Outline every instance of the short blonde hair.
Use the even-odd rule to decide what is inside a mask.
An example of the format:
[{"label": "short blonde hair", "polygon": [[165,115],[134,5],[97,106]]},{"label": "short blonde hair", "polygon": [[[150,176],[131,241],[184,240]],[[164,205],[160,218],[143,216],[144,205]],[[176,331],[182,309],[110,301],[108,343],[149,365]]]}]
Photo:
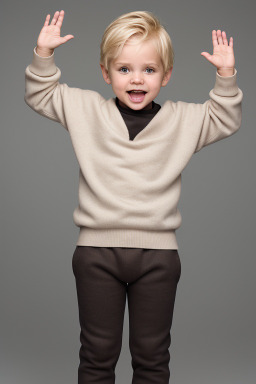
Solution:
[{"label": "short blonde hair", "polygon": [[124,45],[131,36],[139,37],[135,41],[139,43],[142,41],[152,39],[159,54],[162,62],[165,74],[173,66],[174,60],[174,52],[171,39],[165,28],[161,24],[158,18],[150,12],[146,11],[136,11],[134,12],[126,13],[117,18],[105,29],[100,46],[100,64],[104,65],[104,66],[108,72],[110,63],[110,62],[118,57],[122,50]]}]

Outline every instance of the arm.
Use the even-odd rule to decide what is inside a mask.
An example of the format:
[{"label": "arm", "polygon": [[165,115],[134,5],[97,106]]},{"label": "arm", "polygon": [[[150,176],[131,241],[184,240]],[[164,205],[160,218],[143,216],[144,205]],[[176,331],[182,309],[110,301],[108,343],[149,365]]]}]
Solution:
[{"label": "arm", "polygon": [[241,127],[242,103],[243,95],[242,91],[238,88],[236,80],[237,76],[237,71],[235,68],[235,61],[233,49],[233,37],[230,38],[230,46],[228,43],[225,32],[212,30],[213,51],[213,56],[206,52],[201,53],[205,58],[217,68],[216,75],[216,80],[214,88],[209,92],[210,100],[208,100],[203,104],[198,104],[197,107],[203,109],[202,113],[204,117],[202,123],[200,135],[195,152],[197,152],[205,146],[220,140],[233,134]]},{"label": "arm", "polygon": [[53,52],[51,56],[45,57],[37,55],[35,46],[33,53],[33,59],[31,64],[25,69],[25,94],[24,99],[27,105],[36,112],[54,121],[58,122],[68,129],[65,117],[65,112],[63,100],[65,95],[70,90],[67,84],[60,84],[59,81],[61,74],[60,69],[55,65]]},{"label": "arm", "polygon": [[203,104],[197,104],[196,108],[201,110],[197,112],[202,116],[202,118],[200,134],[195,151],[196,152],[200,151],[203,147],[232,135],[240,128],[242,115],[242,104],[243,94],[236,84],[237,71],[235,68],[233,76],[220,76],[216,70],[216,79],[214,87],[209,94],[211,98]]},{"label": "arm", "polygon": [[34,49],[32,63],[25,69],[25,93],[24,100],[33,110],[42,115],[62,124],[67,130],[67,124],[65,116],[64,100],[66,100],[72,90],[65,84],[60,84],[59,81],[61,74],[60,69],[55,65],[54,58],[54,48],[66,42],[74,36],[68,35],[64,37],[60,37],[60,30],[64,16],[64,11],[56,12],[50,25],[49,24],[50,15],[47,15],[46,20],[38,38],[37,45]]}]

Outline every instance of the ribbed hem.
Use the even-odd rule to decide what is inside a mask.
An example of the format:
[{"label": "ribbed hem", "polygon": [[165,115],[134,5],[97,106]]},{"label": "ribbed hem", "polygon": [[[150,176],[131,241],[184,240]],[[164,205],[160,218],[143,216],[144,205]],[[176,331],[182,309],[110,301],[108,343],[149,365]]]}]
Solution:
[{"label": "ribbed hem", "polygon": [[170,231],[166,232],[158,231],[129,230],[121,229],[94,229],[83,227],[81,227],[78,239],[76,245],[87,246],[110,247],[121,247],[138,248],[161,249],[178,249],[178,246],[175,231]]},{"label": "ribbed hem", "polygon": [[216,94],[222,96],[235,96],[238,92],[239,89],[237,85],[237,72],[236,68],[234,69],[235,73],[231,76],[220,76],[216,70],[216,78],[215,85],[213,91]]},{"label": "ribbed hem", "polygon": [[54,58],[54,51],[51,56],[46,57],[42,57],[37,54],[36,51],[36,47],[34,47],[33,54],[33,58],[31,63],[29,66],[30,71],[35,74],[39,76],[45,76],[45,77],[54,75],[57,71],[57,69]]}]

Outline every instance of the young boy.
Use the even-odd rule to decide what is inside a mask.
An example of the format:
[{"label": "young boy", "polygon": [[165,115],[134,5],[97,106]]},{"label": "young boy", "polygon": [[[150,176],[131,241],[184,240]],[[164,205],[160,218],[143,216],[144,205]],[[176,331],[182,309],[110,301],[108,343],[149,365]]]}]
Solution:
[{"label": "young boy", "polygon": [[169,382],[170,335],[176,291],[181,271],[180,259],[175,231],[181,226],[181,216],[177,207],[181,189],[181,173],[194,153],[208,145],[232,135],[240,128],[243,92],[237,86],[232,37],[228,46],[225,32],[212,30],[213,55],[203,52],[203,56],[217,68],[214,88],[209,93],[210,99],[201,104],[167,101],[161,106],[154,101],[162,87],[166,86],[171,77],[174,56],[171,39],[156,17],[151,12],[132,12],[121,16],[112,22],[105,31],[102,39],[100,64],[104,80],[111,85],[116,97],[106,100],[98,92],[69,87],[59,83],[61,73],[54,61],[54,49],[73,38],[72,34],[60,38],[60,31],[64,16],[64,10],[55,14],[49,26],[49,14],[39,36],[33,55],[33,61],[26,69],[26,85],[25,102],[38,113],[61,124],[69,134],[80,166],[79,191],[79,204],[73,215],[74,222],[80,229],[79,235],[72,261],[72,265],[76,283],[81,331],[80,364],[78,370],[78,384],[100,383],[109,384],[115,383],[115,368],[121,349],[124,312],[127,294],[129,314],[129,345],[132,358],[133,384],[165,384]]}]

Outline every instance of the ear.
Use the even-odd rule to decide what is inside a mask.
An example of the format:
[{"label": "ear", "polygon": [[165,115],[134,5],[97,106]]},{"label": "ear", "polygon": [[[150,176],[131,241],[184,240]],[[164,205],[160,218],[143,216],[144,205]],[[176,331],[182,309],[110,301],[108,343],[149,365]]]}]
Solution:
[{"label": "ear", "polygon": [[107,84],[111,84],[111,80],[108,72],[104,66],[105,65],[100,64],[101,70],[102,70],[102,74],[104,79]]},{"label": "ear", "polygon": [[172,72],[173,68],[172,66],[166,73],[163,78],[162,83],[162,87],[166,86],[168,83],[171,77]]}]

